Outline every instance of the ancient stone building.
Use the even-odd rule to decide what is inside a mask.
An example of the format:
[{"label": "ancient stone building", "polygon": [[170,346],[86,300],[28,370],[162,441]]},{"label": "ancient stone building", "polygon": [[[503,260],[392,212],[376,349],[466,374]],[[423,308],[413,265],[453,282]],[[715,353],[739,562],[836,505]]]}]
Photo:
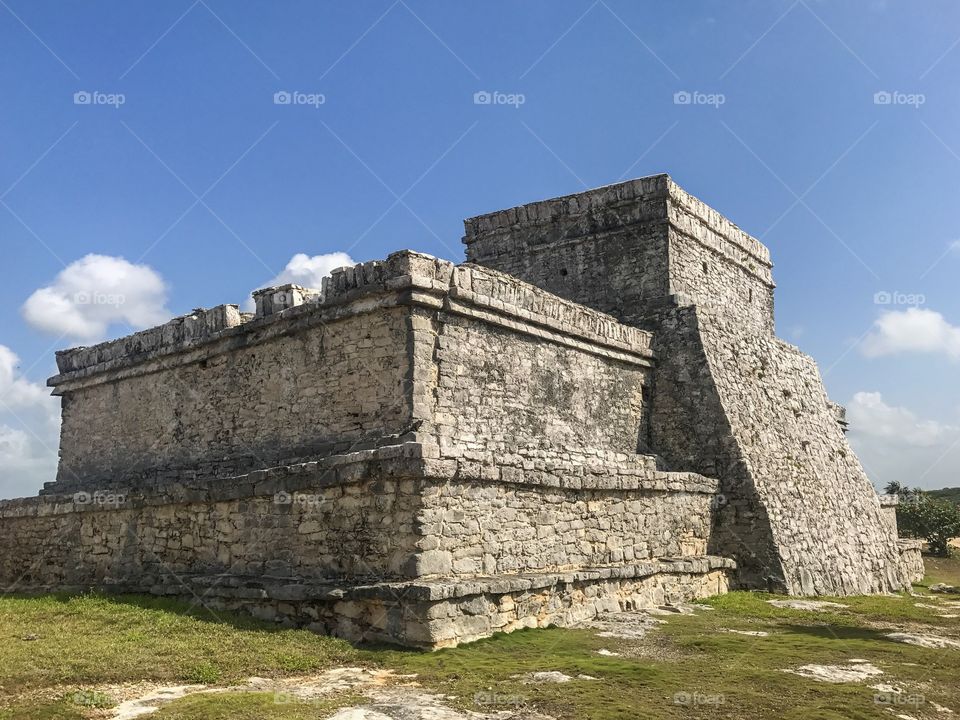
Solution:
[{"label": "ancient stone building", "polygon": [[842,409],[828,399],[814,361],[774,336],[770,252],[761,244],[661,174],[466,220],[467,263],[459,265],[409,251],[334,272],[321,289],[286,286],[257,291],[255,315],[224,304],[115,341],[58,353],[59,374],[49,381],[63,401],[59,476],[38,497],[0,502],[0,586],[8,590],[92,589],[172,595],[354,638],[436,648],[522,627],[572,623],[606,611],[688,600],[738,587],[799,594],[848,594],[903,590],[917,571],[917,545],[902,545],[844,435]]}]

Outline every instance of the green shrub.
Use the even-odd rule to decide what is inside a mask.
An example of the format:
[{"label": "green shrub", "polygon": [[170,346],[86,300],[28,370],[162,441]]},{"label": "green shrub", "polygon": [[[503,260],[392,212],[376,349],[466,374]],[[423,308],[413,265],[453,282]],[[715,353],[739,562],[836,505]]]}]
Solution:
[{"label": "green shrub", "polygon": [[950,539],[960,536],[960,507],[948,501],[931,497],[922,491],[913,491],[908,495],[901,494],[901,501],[897,508],[897,520],[900,533],[907,537],[926,540],[932,554],[943,557],[948,557],[950,552],[949,543]]}]

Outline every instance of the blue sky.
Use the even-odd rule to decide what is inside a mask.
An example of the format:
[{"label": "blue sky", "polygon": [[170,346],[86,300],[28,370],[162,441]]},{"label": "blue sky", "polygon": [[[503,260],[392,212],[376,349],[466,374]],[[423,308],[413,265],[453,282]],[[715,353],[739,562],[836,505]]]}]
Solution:
[{"label": "blue sky", "polygon": [[[928,486],[960,485],[960,330],[958,193],[960,174],[960,5],[952,1],[843,3],[812,0],[662,3],[619,0],[534,0],[475,3],[434,0],[254,3],[219,0],[96,3],[2,0],[0,4],[0,145],[0,245],[3,251],[0,290],[0,496],[29,494],[53,472],[56,441],[55,411],[37,388],[54,370],[54,349],[122,334],[198,307],[245,300],[250,290],[273,280],[326,270],[329,252],[365,261],[407,247],[460,261],[463,217],[661,171],[767,243],[775,261],[778,333],[818,359],[832,398],[850,406],[855,445],[873,479]],[[476,104],[474,94],[485,91],[516,102]],[[289,105],[274,102],[277,92],[299,93]],[[76,307],[78,292],[104,301]]]}]

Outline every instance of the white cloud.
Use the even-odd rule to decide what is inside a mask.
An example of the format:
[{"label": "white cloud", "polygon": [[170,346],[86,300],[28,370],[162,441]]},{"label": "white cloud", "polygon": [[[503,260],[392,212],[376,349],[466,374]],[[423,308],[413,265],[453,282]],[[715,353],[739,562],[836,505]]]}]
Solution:
[{"label": "white cloud", "polygon": [[909,409],[886,404],[880,392],[857,392],[847,407],[847,418],[850,424],[850,441],[875,485],[881,487],[894,480],[906,485],[931,489],[946,486],[960,486],[960,427],[919,417]]},{"label": "white cloud", "polygon": [[866,357],[876,357],[904,353],[919,353],[944,354],[953,359],[960,359],[960,327],[951,325],[941,314],[932,310],[912,307],[902,311],[885,312],[875,321],[873,329],[860,345],[861,351]]},{"label": "white cloud", "polygon": [[957,432],[957,428],[939,423],[933,420],[921,420],[911,411],[906,408],[891,406],[886,403],[879,392],[857,392],[848,409],[848,421],[858,433],[917,447],[932,447]]},{"label": "white cloud", "polygon": [[0,398],[2,405],[11,410],[34,406],[45,402],[50,394],[44,387],[28,381],[19,374],[17,367],[19,360],[15,353],[4,345],[0,345]]},{"label": "white cloud", "polygon": [[93,343],[104,338],[112,324],[123,323],[139,329],[161,324],[173,315],[165,308],[167,288],[161,276],[149,266],[132,264],[121,257],[90,254],[72,263],[59,273],[53,283],[34,292],[23,305],[22,312],[28,323],[43,331]]},{"label": "white cloud", "polygon": [[[302,253],[295,254],[287,264],[283,271],[271,280],[257,287],[271,287],[286,284],[295,284],[310,288],[320,289],[323,277],[330,274],[332,270],[344,266],[357,264],[346,252],[334,252],[312,256]],[[245,311],[253,311],[254,307],[252,298],[247,298],[243,305]]]},{"label": "white cloud", "polygon": [[54,480],[56,472],[60,414],[59,400],[51,396],[45,386],[28,381],[18,369],[19,360],[15,353],[6,346],[0,345],[0,498],[34,495],[44,482]]}]

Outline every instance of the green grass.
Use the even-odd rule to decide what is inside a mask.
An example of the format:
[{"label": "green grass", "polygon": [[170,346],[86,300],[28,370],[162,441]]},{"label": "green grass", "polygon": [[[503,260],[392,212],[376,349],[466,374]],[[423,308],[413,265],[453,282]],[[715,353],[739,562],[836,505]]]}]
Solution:
[{"label": "green grass", "polygon": [[[555,629],[517,632],[431,655],[397,652],[379,655],[391,665],[420,674],[424,683],[461,697],[460,707],[482,710],[473,698],[519,699],[542,712],[564,718],[636,719],[640,707],[648,718],[774,717],[783,718],[891,718],[866,684],[829,685],[781,672],[807,663],[841,664],[851,659],[868,659],[888,674],[879,681],[903,683],[939,703],[960,710],[960,691],[956,682],[960,651],[930,650],[889,641],[883,633],[901,627],[904,616],[921,625],[919,630],[941,634],[944,624],[952,623],[951,635],[960,639],[960,622],[932,616],[933,611],[909,612],[912,601],[906,598],[838,598],[851,607],[825,614],[777,608],[764,602],[776,596],[736,592],[707,601],[714,610],[667,618],[667,623],[642,641],[599,638],[592,631]],[[599,678],[556,685],[530,685],[510,676],[539,670],[557,670],[572,676],[583,674]],[[767,631],[766,638],[727,633],[727,629]],[[595,654],[601,648],[621,653],[621,657],[606,657]],[[683,699],[703,701],[697,705],[682,704]],[[890,622],[890,630],[871,626]]]},{"label": "green grass", "polygon": [[955,586],[960,586],[960,551],[955,550],[952,558],[942,558],[927,556],[924,557],[924,561],[926,570],[926,577],[921,585],[924,590],[931,585],[937,583],[944,583]]},{"label": "green grass", "polygon": [[362,702],[362,697],[354,695],[346,695],[335,698],[292,701],[286,696],[278,696],[273,693],[245,692],[227,692],[189,696],[173,702],[148,717],[152,720],[314,720],[330,717],[338,708]]},{"label": "green grass", "polygon": [[213,616],[207,610],[193,611],[186,605],[160,599],[92,596],[68,597],[47,596],[39,598],[0,597],[0,685],[7,694],[22,689],[65,685],[104,684],[134,680],[151,680],[186,683],[225,683],[256,675],[275,675],[309,671],[357,661],[358,653],[346,642],[300,630],[285,629],[226,613]]},{"label": "green grass", "polygon": [[[918,707],[895,707],[896,713],[921,718],[937,717],[929,701],[960,711],[960,650],[932,650],[894,642],[885,637],[892,630],[960,637],[960,619],[939,617],[936,609],[920,607],[957,599],[876,596],[834,599],[848,606],[821,613],[775,608],[764,594],[733,593],[703,602],[710,607],[691,615],[673,615],[642,639],[601,638],[592,630],[551,628],[501,635],[459,648],[427,653],[388,648],[356,649],[343,642],[223,613],[219,620],[176,603],[140,598],[56,597],[0,599],[0,720],[85,720],[104,716],[96,707],[111,704],[98,689],[113,683],[147,681],[227,685],[254,675],[279,677],[350,664],[390,668],[401,674],[415,673],[422,687],[451,697],[450,704],[477,712],[493,713],[522,706],[563,719],[706,718],[894,718],[886,705],[876,703],[869,685],[879,681],[898,685],[923,702]],[[278,702],[273,693],[230,691],[184,697],[150,716],[156,720],[318,720],[329,717],[339,707],[360,702],[354,695],[338,695],[312,702]],[[825,684],[782,672],[803,664],[841,664],[856,658],[867,659],[886,674],[867,683]],[[960,559],[929,559],[927,579],[916,588],[922,592],[932,582],[960,583]],[[529,684],[525,674],[551,670],[595,677],[561,684]],[[729,629],[766,631],[768,638],[725,632]],[[602,648],[620,654],[612,657],[596,653]]]}]

